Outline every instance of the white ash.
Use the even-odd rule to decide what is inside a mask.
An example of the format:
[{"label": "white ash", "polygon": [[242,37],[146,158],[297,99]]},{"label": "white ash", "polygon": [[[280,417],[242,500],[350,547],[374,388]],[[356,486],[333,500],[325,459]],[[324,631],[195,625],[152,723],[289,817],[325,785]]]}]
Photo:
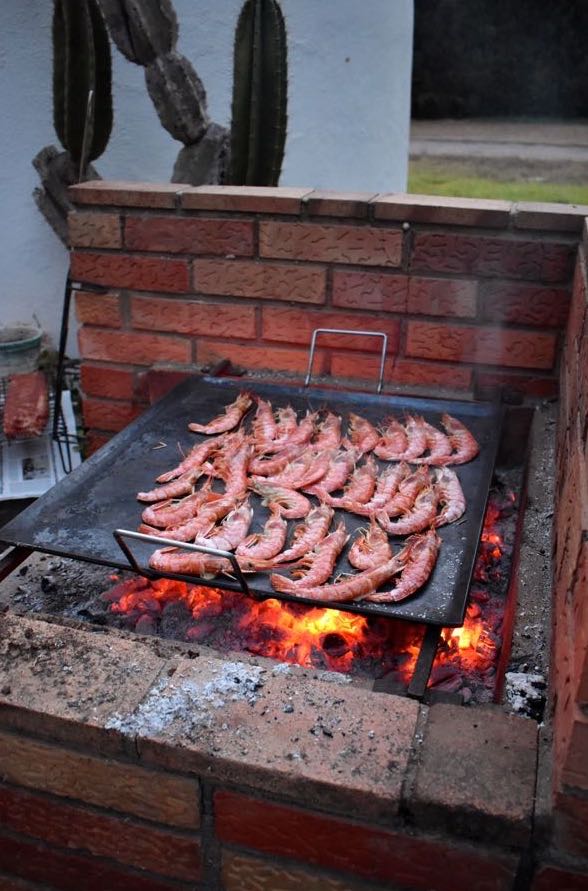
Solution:
[{"label": "white ash", "polygon": [[159,680],[134,712],[127,714],[115,713],[106,724],[107,728],[131,735],[159,735],[175,722],[179,722],[188,730],[210,727],[214,721],[211,711],[224,708],[229,701],[243,701],[253,704],[259,699],[259,690],[263,685],[262,676],[264,672],[262,668],[238,662],[227,662],[219,669],[213,669],[213,679],[205,681],[187,679],[176,682],[167,678]]},{"label": "white ash", "polygon": [[508,672],[505,675],[505,697],[514,713],[539,720],[542,716],[545,702],[546,678],[540,673]]}]

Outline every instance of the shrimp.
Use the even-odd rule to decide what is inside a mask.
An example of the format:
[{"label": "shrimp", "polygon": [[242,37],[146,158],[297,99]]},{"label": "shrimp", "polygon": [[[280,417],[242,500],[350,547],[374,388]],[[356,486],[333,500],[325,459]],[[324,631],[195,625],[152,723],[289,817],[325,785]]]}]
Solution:
[{"label": "shrimp", "polygon": [[159,483],[166,483],[179,477],[190,470],[195,470],[201,467],[207,459],[219,449],[222,441],[221,436],[216,438],[202,442],[193,447],[189,453],[182,462],[173,469],[158,476],[156,481]]},{"label": "shrimp", "polygon": [[[295,590],[296,595],[309,599],[333,602],[346,602],[360,598],[372,593],[382,584],[396,574],[400,572],[409,556],[409,551],[405,548],[400,552],[377,568],[342,578],[328,585],[311,586]],[[272,575],[269,580],[274,587],[276,575]]]},{"label": "shrimp", "polygon": [[343,488],[346,481],[354,466],[356,455],[353,451],[340,451],[335,454],[330,463],[326,473],[323,478],[313,485],[306,487],[304,491],[308,494],[315,495],[321,500],[325,494]]},{"label": "shrimp", "polygon": [[358,451],[360,455],[371,452],[380,440],[380,436],[372,424],[366,419],[354,413],[350,413],[348,425],[349,433],[349,438],[342,443],[347,447],[352,448]]},{"label": "shrimp", "polygon": [[197,536],[205,534],[216,522],[227,514],[235,507],[235,497],[223,495],[218,499],[204,505],[195,517],[181,524],[170,526],[163,530],[157,532],[158,537],[175,539],[179,541],[193,541]]},{"label": "shrimp", "polygon": [[452,447],[455,452],[449,456],[437,462],[439,464],[450,465],[467,463],[475,457],[479,452],[479,445],[468,429],[459,421],[448,414],[444,414],[441,420],[442,424],[448,435]]},{"label": "shrimp", "polygon": [[236,553],[239,558],[244,558],[253,565],[257,560],[267,560],[276,556],[284,546],[287,534],[287,523],[282,514],[279,505],[271,505],[269,518],[266,522],[262,532],[250,535],[241,542],[236,549]]},{"label": "shrimp", "polygon": [[249,472],[255,475],[267,476],[274,475],[281,472],[287,465],[292,460],[299,457],[305,449],[304,445],[295,444],[285,448],[271,457],[266,457],[260,456],[252,458],[249,463]]},{"label": "shrimp", "polygon": [[370,525],[367,529],[362,530],[352,544],[347,556],[350,564],[355,568],[362,571],[373,569],[391,559],[392,551],[387,535],[372,517]]},{"label": "shrimp", "polygon": [[415,458],[421,456],[427,447],[427,439],[425,430],[423,425],[425,420],[421,417],[415,417],[408,415],[405,422],[405,426],[408,442],[408,446],[401,459],[405,461],[411,461]]},{"label": "shrimp", "polygon": [[375,446],[373,450],[375,455],[382,460],[398,460],[402,458],[408,447],[408,439],[406,431],[402,425],[396,420],[392,418],[386,422],[386,426],[382,431],[382,435],[379,441]]},{"label": "shrimp", "polygon": [[177,501],[170,499],[149,506],[142,512],[142,519],[145,523],[155,527],[164,528],[171,525],[178,525],[194,516],[202,505],[208,501],[218,500],[222,495],[211,491],[211,478],[208,477],[201,489]]},{"label": "shrimp", "polygon": [[328,496],[324,499],[327,504],[338,507],[359,515],[368,517],[377,512],[384,509],[396,491],[400,483],[409,473],[409,468],[407,464],[401,463],[385,468],[377,479],[375,492],[370,501],[364,504],[350,501],[346,496],[334,499]]},{"label": "shrimp", "polygon": [[290,547],[279,554],[270,562],[270,566],[299,559],[318,544],[326,536],[333,517],[333,510],[324,504],[310,510],[304,521],[295,528]]},{"label": "shrimp", "polygon": [[246,441],[236,452],[228,457],[223,457],[220,462],[220,469],[221,475],[225,483],[225,494],[236,499],[240,498],[246,492],[248,485],[248,469],[249,463],[252,453],[252,446]]},{"label": "shrimp", "polygon": [[137,493],[137,500],[144,502],[151,503],[161,501],[165,501],[191,494],[193,491],[195,482],[203,473],[201,467],[188,471],[177,479],[167,484],[145,492],[141,492]]},{"label": "shrimp", "polygon": [[234,402],[229,405],[225,408],[225,412],[215,418],[206,424],[194,423],[189,423],[188,428],[194,432],[207,434],[209,435],[223,433],[231,430],[238,426],[243,416],[252,405],[252,398],[248,393],[242,392],[237,397]]},{"label": "shrimp", "polygon": [[296,411],[290,405],[283,408],[278,408],[275,413],[276,417],[276,439],[282,438],[292,433],[296,430],[298,424]]},{"label": "shrimp", "polygon": [[373,457],[369,455],[363,464],[355,469],[346,488],[345,488],[343,497],[352,502],[363,504],[367,503],[373,496],[376,484],[378,469]]},{"label": "shrimp", "polygon": [[422,587],[429,578],[437,561],[441,540],[437,533],[430,529],[427,533],[413,536],[407,540],[406,546],[409,550],[409,558],[395,587],[390,591],[371,594],[365,597],[365,601],[381,603],[399,602],[409,597]]},{"label": "shrimp", "polygon": [[429,473],[427,467],[420,467],[400,482],[397,492],[386,505],[384,509],[389,516],[397,516],[410,510],[414,504],[416,498],[421,490],[430,485]]},{"label": "shrimp", "polygon": [[425,432],[427,447],[429,454],[423,457],[419,457],[412,459],[412,463],[433,465],[438,464],[441,460],[446,458],[451,454],[452,448],[451,442],[447,436],[423,419],[421,419],[421,423]]},{"label": "shrimp", "polygon": [[454,522],[464,514],[466,507],[465,497],[457,474],[449,468],[444,467],[437,470],[435,474],[435,487],[439,500],[443,505],[442,509],[434,521],[432,526],[436,527]]},{"label": "shrimp", "polygon": [[276,437],[277,431],[276,421],[275,421],[271,404],[268,400],[265,400],[260,397],[256,397],[257,403],[257,407],[255,415],[252,422],[252,431],[253,439],[256,445],[261,446],[266,442],[270,442]]},{"label": "shrimp", "polygon": [[324,449],[338,449],[341,443],[341,425],[342,421],[341,417],[336,415],[332,412],[328,412],[324,420],[319,424],[317,433],[313,443],[313,448]]},{"label": "shrimp", "polygon": [[305,444],[311,441],[315,431],[315,424],[318,412],[309,412],[294,429],[290,429],[279,437],[264,446],[266,452],[276,452],[289,445]]},{"label": "shrimp", "polygon": [[243,503],[229,512],[224,518],[220,527],[196,538],[196,543],[222,550],[233,551],[246,537],[253,518],[253,511],[247,498]]},{"label": "shrimp", "polygon": [[429,487],[422,490],[416,498],[413,508],[398,519],[390,520],[386,511],[382,511],[376,515],[378,522],[389,535],[404,535],[419,532],[432,525],[437,511],[438,499],[434,490]]},{"label": "shrimp", "polygon": [[292,573],[294,576],[302,576],[296,580],[275,574],[271,576],[274,589],[283,593],[295,593],[298,589],[323,583],[331,576],[336,560],[349,538],[344,522],[340,521],[335,530],[328,535],[314,547],[314,549],[304,556]]},{"label": "shrimp", "polygon": [[251,486],[255,492],[262,496],[262,503],[272,509],[274,505],[280,508],[283,517],[287,519],[297,519],[306,517],[311,509],[311,502],[300,492],[283,487],[274,486],[265,482],[258,481]]},{"label": "shrimp", "polygon": [[262,477],[251,476],[253,482],[266,482],[272,485],[296,489],[305,488],[325,476],[331,460],[332,453],[328,451],[316,453],[312,451],[306,451],[298,458],[293,461],[280,473],[274,476]]}]

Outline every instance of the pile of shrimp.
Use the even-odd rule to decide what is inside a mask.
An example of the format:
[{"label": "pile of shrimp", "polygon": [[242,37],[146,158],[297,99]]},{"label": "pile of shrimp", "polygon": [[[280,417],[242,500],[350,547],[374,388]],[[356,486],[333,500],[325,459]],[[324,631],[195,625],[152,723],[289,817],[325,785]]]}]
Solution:
[{"label": "pile of shrimp", "polygon": [[[138,500],[145,503],[140,530],[162,539],[195,543],[234,554],[244,572],[270,571],[271,586],[278,592],[309,599],[336,602],[363,600],[380,603],[400,602],[423,587],[434,569],[442,542],[436,528],[460,520],[467,507],[459,479],[452,467],[474,459],[480,448],[470,431],[458,420],[446,414],[441,417],[442,432],[417,415],[387,420],[380,429],[361,416],[351,413],[347,420],[347,435],[343,436],[343,419],[332,412],[308,412],[301,419],[290,405],[274,410],[269,401],[243,391],[219,416],[205,423],[189,423],[189,430],[204,435],[176,467],[159,475],[156,488],[138,493]],[[153,570],[211,578],[233,570],[228,558],[184,551],[175,545],[158,549],[149,560]],[[336,510],[367,518],[351,545],[344,518],[333,524]],[[269,511],[262,531],[250,533],[253,518],[252,493]],[[356,572],[332,579],[336,563],[346,548],[346,558]],[[394,554],[390,536],[408,536]],[[280,574],[276,569],[289,569],[289,575]],[[299,521],[290,529],[288,521]]]}]

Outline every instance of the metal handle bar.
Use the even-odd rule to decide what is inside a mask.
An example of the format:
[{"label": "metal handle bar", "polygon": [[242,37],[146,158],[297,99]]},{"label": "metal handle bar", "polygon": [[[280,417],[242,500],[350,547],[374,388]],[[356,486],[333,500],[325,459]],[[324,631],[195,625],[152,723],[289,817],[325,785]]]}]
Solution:
[{"label": "metal handle bar", "polygon": [[[139,574],[144,574],[144,570],[139,567],[134,555],[124,540],[125,537],[164,547],[176,547],[229,560],[245,596],[252,596],[236,556],[230,552],[193,543],[161,538],[156,536],[123,529],[116,529],[112,532],[119,546],[127,558],[133,570]],[[173,575],[182,576],[193,583],[200,577],[197,576],[191,577],[181,573],[173,573]],[[156,571],[156,575],[165,576],[165,574]]]},{"label": "metal handle bar", "polygon": [[382,348],[378,383],[376,392],[381,393],[383,386],[383,382],[386,356],[387,352],[388,336],[384,332],[357,330],[325,328],[318,328],[313,331],[310,347],[309,360],[304,386],[308,387],[311,380],[317,337],[320,334],[353,335],[356,336],[370,336],[382,338]]}]

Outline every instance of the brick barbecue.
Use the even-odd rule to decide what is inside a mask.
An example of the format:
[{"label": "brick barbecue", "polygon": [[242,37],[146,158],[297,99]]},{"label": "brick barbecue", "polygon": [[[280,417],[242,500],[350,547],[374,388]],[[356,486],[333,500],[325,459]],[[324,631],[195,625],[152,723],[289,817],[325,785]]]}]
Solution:
[{"label": "brick barbecue", "polygon": [[[255,372],[304,374],[311,331],[318,327],[378,329],[390,336],[385,388],[473,396],[518,391],[530,399],[559,397],[555,474],[553,610],[549,719],[543,726],[495,707],[425,706],[405,697],[373,692],[322,672],[250,659],[228,659],[201,649],[114,630],[100,633],[64,619],[3,614],[0,637],[0,888],[164,891],[173,889],[387,891],[510,891],[588,888],[588,413],[587,208],[390,195],[336,194],[297,189],[222,188],[94,182],[71,190],[77,209],[70,217],[86,425],[96,448],[140,413],[148,403],[148,371],[164,367],[171,380],[224,358]],[[359,388],[378,373],[377,341],[321,340],[318,370]]]}]

